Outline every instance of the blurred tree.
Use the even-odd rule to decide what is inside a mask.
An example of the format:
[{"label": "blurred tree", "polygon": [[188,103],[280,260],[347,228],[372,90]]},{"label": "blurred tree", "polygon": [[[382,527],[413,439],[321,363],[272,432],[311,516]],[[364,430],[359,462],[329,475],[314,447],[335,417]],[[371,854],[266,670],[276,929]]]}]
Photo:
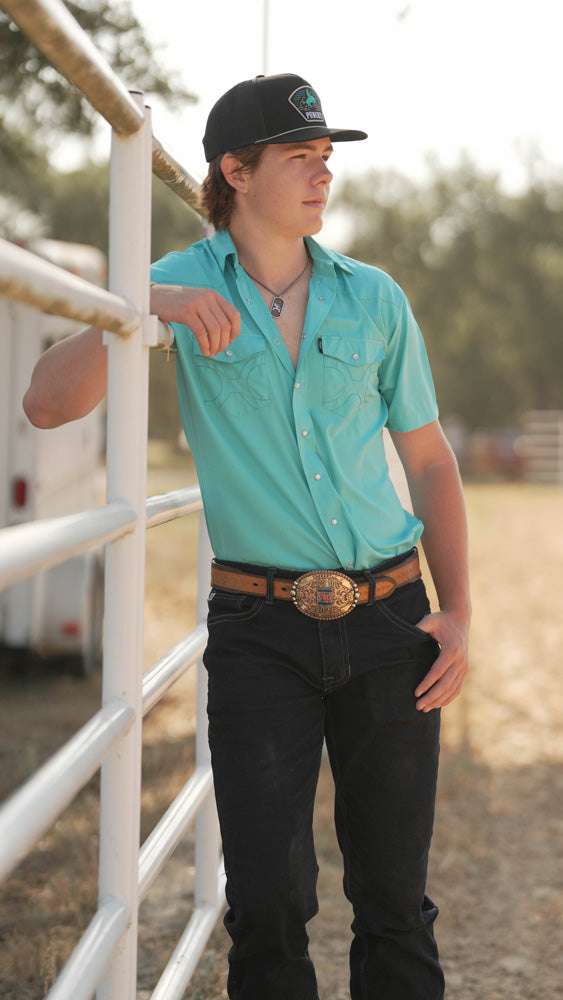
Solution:
[{"label": "blurred tree", "polygon": [[352,217],[348,252],[389,272],[405,290],[425,335],[431,359],[442,415],[460,417],[468,427],[511,425],[529,408],[562,407],[563,391],[563,182],[534,183],[524,195],[511,197],[501,192],[497,178],[480,175],[470,162],[448,173],[435,169],[430,183],[420,188],[398,175],[371,173],[361,182],[350,182],[340,194],[340,204]]},{"label": "blurred tree", "polygon": [[[90,136],[97,117],[78,90],[58,73],[5,13],[0,10],[0,95],[5,105],[4,113],[12,120],[17,119],[22,127],[32,126],[36,137],[41,137],[46,143],[55,140],[57,133],[66,132]],[[111,0],[89,0],[80,4],[67,0],[65,5],[78,23],[93,40],[114,70],[127,85],[140,87],[145,93],[159,96],[172,105],[195,100],[195,96],[186,90],[177,75],[159,65],[154,52],[128,2]]]},{"label": "blurred tree", "polygon": [[[107,254],[108,250],[109,198],[109,166],[90,163],[78,170],[53,176],[51,185],[37,201],[31,200],[32,207],[42,212],[47,230],[52,238],[72,242],[87,243],[97,247]],[[152,226],[151,259],[155,259],[172,250],[182,250],[201,236],[201,219],[159,180],[153,176],[152,183]]]},{"label": "blurred tree", "polygon": [[[4,198],[13,197],[15,210],[10,218],[5,205],[0,217],[4,235],[11,236],[16,223],[13,217],[23,208],[36,212],[39,229],[42,213],[42,199],[52,180],[48,162],[48,151],[66,135],[87,139],[92,135],[99,117],[77,89],[58,73],[4,12],[0,9],[0,187]],[[160,64],[128,2],[109,0],[88,0],[80,4],[67,0],[66,5],[72,15],[93,41],[123,82],[132,88],[139,87],[148,95],[157,95],[171,106],[197,100],[182,84],[178,76]]]}]

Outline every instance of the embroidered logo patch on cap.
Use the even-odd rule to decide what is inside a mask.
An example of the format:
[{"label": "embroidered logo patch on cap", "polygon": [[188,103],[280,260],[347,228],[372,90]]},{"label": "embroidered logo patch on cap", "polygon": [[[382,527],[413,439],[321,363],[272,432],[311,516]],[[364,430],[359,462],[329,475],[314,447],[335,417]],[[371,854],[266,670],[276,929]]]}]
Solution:
[{"label": "embroidered logo patch on cap", "polygon": [[288,101],[301,115],[308,122],[318,124],[325,124],[320,99],[314,90],[307,86],[297,88],[289,97]]}]

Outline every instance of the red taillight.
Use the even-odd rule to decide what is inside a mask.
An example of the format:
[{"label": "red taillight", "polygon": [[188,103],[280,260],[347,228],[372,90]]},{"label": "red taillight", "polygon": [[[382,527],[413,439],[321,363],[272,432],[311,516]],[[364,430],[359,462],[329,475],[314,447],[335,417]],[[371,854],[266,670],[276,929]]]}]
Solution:
[{"label": "red taillight", "polygon": [[79,622],[75,621],[65,621],[60,624],[60,632],[65,635],[79,635],[81,632],[81,627]]},{"label": "red taillight", "polygon": [[12,492],[13,500],[13,505],[17,508],[23,508],[27,502],[27,480],[21,476],[13,480],[13,488]]}]

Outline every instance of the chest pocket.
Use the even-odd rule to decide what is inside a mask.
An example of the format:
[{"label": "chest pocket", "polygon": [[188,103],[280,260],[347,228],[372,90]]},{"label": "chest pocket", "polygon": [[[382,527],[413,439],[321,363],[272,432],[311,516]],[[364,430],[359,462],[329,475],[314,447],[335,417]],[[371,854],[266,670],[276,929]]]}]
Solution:
[{"label": "chest pocket", "polygon": [[247,336],[241,335],[226,350],[210,359],[202,355],[196,341],[193,347],[193,362],[205,404],[211,409],[215,408],[223,413],[236,417],[251,413],[270,403],[270,393],[266,362],[265,344],[261,336]]},{"label": "chest pocket", "polygon": [[378,341],[335,336],[326,336],[322,338],[323,361],[323,406],[329,410],[341,412],[349,415],[369,403],[378,394],[379,376],[379,367],[385,355],[383,344]]}]

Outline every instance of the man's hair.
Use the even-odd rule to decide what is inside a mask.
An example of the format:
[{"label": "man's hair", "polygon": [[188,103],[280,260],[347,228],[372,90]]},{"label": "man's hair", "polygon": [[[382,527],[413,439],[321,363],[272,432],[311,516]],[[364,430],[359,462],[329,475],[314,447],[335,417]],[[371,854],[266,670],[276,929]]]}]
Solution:
[{"label": "man's hair", "polygon": [[[228,228],[235,208],[235,190],[225,179],[221,166],[223,153],[213,159],[210,163],[207,175],[201,186],[200,202],[202,212],[217,231]],[[234,156],[242,162],[236,171],[252,173],[257,167],[266,145],[249,145],[231,151]]]}]

